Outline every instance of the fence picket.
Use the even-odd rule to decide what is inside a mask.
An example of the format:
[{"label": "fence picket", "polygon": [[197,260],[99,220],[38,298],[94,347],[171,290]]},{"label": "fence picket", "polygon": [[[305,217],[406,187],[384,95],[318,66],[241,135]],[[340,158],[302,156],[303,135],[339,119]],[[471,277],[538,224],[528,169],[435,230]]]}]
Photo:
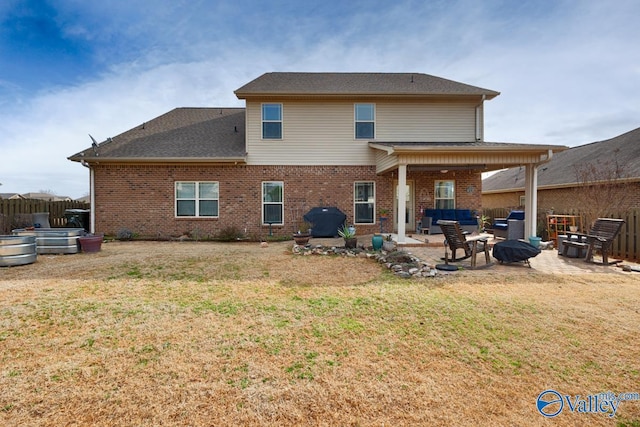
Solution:
[{"label": "fence picket", "polygon": [[64,227],[66,223],[65,211],[68,209],[90,209],[90,203],[74,201],[48,201],[32,199],[2,199],[0,202],[0,233],[9,234],[14,227],[22,226],[29,214],[40,212],[48,212],[50,225],[54,228]]}]

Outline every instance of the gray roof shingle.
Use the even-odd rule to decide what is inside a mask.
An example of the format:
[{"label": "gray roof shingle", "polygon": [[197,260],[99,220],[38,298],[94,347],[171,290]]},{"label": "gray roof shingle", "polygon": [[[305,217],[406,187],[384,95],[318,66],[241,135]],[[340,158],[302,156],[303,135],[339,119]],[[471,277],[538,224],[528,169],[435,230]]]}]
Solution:
[{"label": "gray roof shingle", "polygon": [[388,96],[392,95],[413,96],[478,96],[485,95],[488,100],[500,94],[495,91],[465,84],[442,78],[422,73],[307,73],[285,72],[274,72],[264,74],[233,92],[241,99],[251,96],[280,95],[352,96],[356,95],[369,96]]},{"label": "gray roof shingle", "polygon": [[237,159],[246,157],[245,140],[245,108],[177,108],[171,111],[99,144],[95,151],[90,147],[70,157],[70,160],[78,161],[83,160],[156,159]]},{"label": "gray roof shingle", "polygon": [[[625,178],[640,178],[640,128],[631,131],[610,139],[591,143],[571,148],[562,152],[555,154],[552,160],[538,168],[538,187],[568,185],[577,184],[576,167],[583,164],[591,163],[595,165],[599,162],[611,162],[616,161],[620,162]],[[483,192],[492,191],[524,189],[524,168],[511,168],[495,174],[483,180]]]}]

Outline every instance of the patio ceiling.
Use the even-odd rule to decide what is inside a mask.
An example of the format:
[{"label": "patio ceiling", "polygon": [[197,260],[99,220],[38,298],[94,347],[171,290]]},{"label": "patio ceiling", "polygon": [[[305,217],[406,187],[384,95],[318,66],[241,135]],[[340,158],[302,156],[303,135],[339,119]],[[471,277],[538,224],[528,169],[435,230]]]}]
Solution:
[{"label": "patio ceiling", "polygon": [[380,174],[392,170],[397,169],[399,165],[406,165],[411,170],[417,170],[466,169],[488,171],[529,164],[535,165],[549,161],[554,154],[569,148],[565,146],[504,143],[488,142],[462,143],[427,143],[405,142],[370,142],[369,146],[376,150],[376,172]]}]

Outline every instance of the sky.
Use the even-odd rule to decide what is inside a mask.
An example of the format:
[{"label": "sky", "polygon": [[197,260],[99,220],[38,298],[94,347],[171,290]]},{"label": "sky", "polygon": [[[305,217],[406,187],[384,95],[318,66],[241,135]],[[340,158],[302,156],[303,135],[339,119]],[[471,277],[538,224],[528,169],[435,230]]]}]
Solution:
[{"label": "sky", "polygon": [[21,193],[43,191],[78,198],[89,193],[89,170],[66,158],[92,145],[89,134],[100,142],[178,107],[240,107],[244,105],[232,92],[267,71],[337,72],[412,72],[429,74],[501,92],[500,96],[485,103],[485,141],[575,146],[607,139],[640,127],[640,45],[636,28],[640,7],[638,0],[543,0],[539,1],[497,0],[396,0],[392,1],[206,0],[1,0],[0,9],[0,193]]}]

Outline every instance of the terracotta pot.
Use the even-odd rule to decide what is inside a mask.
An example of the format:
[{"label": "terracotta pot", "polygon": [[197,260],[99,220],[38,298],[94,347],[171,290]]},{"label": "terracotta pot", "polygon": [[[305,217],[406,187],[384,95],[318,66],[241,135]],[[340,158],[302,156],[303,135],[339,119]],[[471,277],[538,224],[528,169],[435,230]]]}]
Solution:
[{"label": "terracotta pot", "polygon": [[101,234],[99,235],[92,235],[80,236],[78,239],[82,252],[90,253],[93,252],[99,252],[101,249],[101,245],[104,236]]},{"label": "terracotta pot", "polygon": [[293,236],[295,243],[298,245],[304,246],[304,245],[308,244],[310,238],[310,234],[299,234],[297,233],[293,235]]}]

